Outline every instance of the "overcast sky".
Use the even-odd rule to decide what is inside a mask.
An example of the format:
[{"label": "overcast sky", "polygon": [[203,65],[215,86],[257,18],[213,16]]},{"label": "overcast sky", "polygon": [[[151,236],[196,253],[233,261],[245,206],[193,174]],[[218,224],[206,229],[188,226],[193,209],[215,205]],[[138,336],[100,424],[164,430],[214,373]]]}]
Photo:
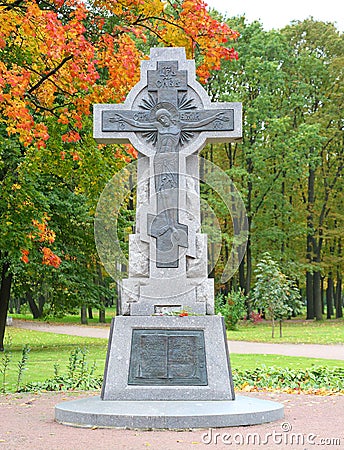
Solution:
[{"label": "overcast sky", "polygon": [[287,25],[293,20],[302,20],[312,16],[317,20],[328,22],[336,22],[337,29],[344,33],[344,0],[253,0],[204,0],[208,5],[223,13],[227,13],[228,17],[245,14],[248,23],[258,19],[262,22],[265,29],[268,30],[273,28],[278,29]]}]

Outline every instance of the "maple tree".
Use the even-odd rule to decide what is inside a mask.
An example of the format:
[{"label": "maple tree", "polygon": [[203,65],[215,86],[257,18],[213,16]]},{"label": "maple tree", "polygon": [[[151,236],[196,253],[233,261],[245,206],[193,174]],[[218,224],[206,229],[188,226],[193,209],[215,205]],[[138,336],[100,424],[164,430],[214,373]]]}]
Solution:
[{"label": "maple tree", "polygon": [[2,193],[0,207],[2,234],[0,241],[1,288],[0,295],[0,351],[2,346],[9,297],[14,273],[29,266],[34,252],[39,253],[42,265],[57,268],[64,265],[63,253],[59,253],[52,220],[48,224],[51,201],[40,181],[40,174],[49,173],[65,181],[72,193],[90,195],[89,207],[94,209],[94,203],[109,174],[136,155],[132,146],[103,148],[90,141],[92,104],[100,102],[122,102],[139,77],[140,60],[146,58],[151,46],[185,46],[189,58],[195,58],[198,66],[198,75],[201,82],[207,81],[212,70],[220,68],[221,61],[238,58],[233,47],[223,45],[239,35],[226,25],[212,18],[202,0],[169,1],[153,0],[97,0],[91,1],[67,0],[23,0],[0,2],[0,132],[2,139],[0,146],[0,179]]},{"label": "maple tree", "polygon": [[[100,101],[122,102],[131,88],[139,79],[139,62],[144,56],[144,44],[148,34],[154,37],[156,42],[174,46],[178,45],[186,47],[189,57],[199,56],[202,60],[197,70],[201,81],[206,81],[212,69],[218,69],[222,59],[232,59],[238,57],[233,48],[227,48],[221,44],[238,36],[225,23],[220,24],[210,17],[202,0],[166,3],[159,1],[128,0],[123,2],[97,0],[92,4],[71,0],[40,4],[31,0],[25,0],[1,5],[0,18],[3,25],[0,32],[1,61],[0,66],[0,91],[1,111],[8,135],[16,135],[25,147],[34,144],[37,148],[46,147],[49,136],[48,126],[45,120],[49,115],[55,117],[65,132],[61,134],[63,142],[76,142],[80,140],[83,127],[83,116],[90,114],[90,105]],[[88,24],[92,25],[91,29],[86,28]]]}]

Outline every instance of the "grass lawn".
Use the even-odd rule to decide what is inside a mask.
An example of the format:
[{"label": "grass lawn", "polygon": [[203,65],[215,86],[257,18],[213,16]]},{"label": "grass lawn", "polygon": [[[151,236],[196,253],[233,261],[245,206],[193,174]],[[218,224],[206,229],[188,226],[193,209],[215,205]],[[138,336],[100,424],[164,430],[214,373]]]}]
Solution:
[{"label": "grass lawn", "polygon": [[[96,375],[102,375],[104,368],[107,346],[107,339],[88,338],[64,335],[12,328],[7,328],[6,340],[11,339],[11,357],[6,382],[6,391],[13,391],[16,385],[18,373],[18,362],[21,358],[22,349],[25,344],[29,344],[30,350],[27,368],[24,373],[22,384],[35,381],[43,381],[54,375],[54,364],[59,364],[59,373],[66,373],[70,353],[77,347],[88,349],[87,360],[90,366],[96,361]],[[255,368],[264,365],[268,367],[295,368],[305,369],[314,366],[322,366],[333,367],[342,365],[342,361],[272,355],[261,355],[253,354],[249,355],[231,354],[231,367],[243,370]],[[3,385],[3,381],[1,372],[3,368],[4,354],[0,354],[0,391]]]},{"label": "grass lawn", "polygon": [[[23,376],[23,383],[34,381],[43,381],[54,375],[54,365],[58,364],[60,373],[66,373],[69,359],[71,352],[78,347],[83,348],[87,348],[87,360],[90,366],[96,361],[96,369],[95,374],[99,375],[103,374],[105,358],[107,349],[107,339],[91,338],[80,337],[12,328],[7,328],[5,338],[6,342],[10,338],[12,342],[10,346],[11,358],[9,366],[7,383],[7,389],[11,390],[15,387],[18,373],[18,362],[21,358],[22,354],[22,349],[25,344],[29,345],[30,349],[27,366]],[[0,354],[0,390],[2,386],[2,377],[1,372],[3,368],[3,360],[4,356]]]},{"label": "grass lawn", "polygon": [[307,321],[301,320],[283,321],[283,337],[279,338],[279,327],[275,327],[275,339],[271,338],[271,322],[265,321],[255,324],[242,322],[238,327],[238,330],[233,331],[229,330],[227,333],[228,339],[233,340],[259,342],[284,343],[301,343],[324,344],[344,344],[344,319],[317,321]]},{"label": "grass lawn", "polygon": [[[233,340],[257,342],[285,343],[336,344],[344,344],[344,319],[317,321],[307,321],[303,319],[294,319],[292,320],[287,320],[283,322],[283,337],[279,338],[279,326],[277,325],[275,329],[275,339],[271,338],[271,321],[265,321],[255,324],[243,321],[239,324],[238,329],[234,331],[230,330],[227,333],[228,339]],[[76,324],[80,325],[80,315],[68,315],[61,318],[49,317],[44,320],[47,322],[61,324]],[[117,314],[115,308],[106,308],[106,323],[110,323],[112,318]],[[15,319],[33,320],[31,314],[9,314]],[[95,326],[99,325],[98,316],[97,311],[94,311],[94,319],[88,319],[89,325]]]},{"label": "grass lawn", "polygon": [[307,369],[315,366],[338,367],[343,365],[343,361],[339,360],[333,360],[316,358],[294,357],[279,355],[253,354],[235,354],[231,353],[230,358],[232,369],[250,370],[260,366],[285,368],[300,369]]},{"label": "grass lawn", "polygon": [[[46,317],[43,319],[36,319],[37,321],[53,323],[66,324],[80,324],[81,322],[80,317],[80,313],[72,315],[68,315],[61,317]],[[106,309],[106,323],[110,323],[112,318],[116,316],[116,307],[110,307]],[[8,315],[14,319],[33,320],[32,313],[25,313],[23,314],[10,314]],[[99,324],[98,310],[93,310],[93,314],[94,318],[92,319],[88,319],[88,325],[95,325]]]}]

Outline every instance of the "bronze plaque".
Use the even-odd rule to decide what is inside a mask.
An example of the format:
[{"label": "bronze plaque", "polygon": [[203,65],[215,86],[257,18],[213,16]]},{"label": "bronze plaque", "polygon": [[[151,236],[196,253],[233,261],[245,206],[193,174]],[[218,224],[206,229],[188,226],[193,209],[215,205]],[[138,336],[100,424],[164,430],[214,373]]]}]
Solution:
[{"label": "bronze plaque", "polygon": [[180,385],[184,386],[193,385],[206,386],[208,383],[207,378],[204,334],[202,330],[186,330],[134,329],[132,335],[132,341],[128,382],[129,385],[154,385],[169,386]]}]

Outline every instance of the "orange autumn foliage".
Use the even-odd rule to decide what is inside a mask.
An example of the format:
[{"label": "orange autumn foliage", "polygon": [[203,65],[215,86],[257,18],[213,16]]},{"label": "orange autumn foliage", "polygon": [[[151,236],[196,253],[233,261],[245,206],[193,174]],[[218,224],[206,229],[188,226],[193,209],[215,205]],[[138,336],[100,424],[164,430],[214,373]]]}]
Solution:
[{"label": "orange autumn foliage", "polygon": [[[48,160],[55,171],[59,164],[69,170],[82,167],[88,168],[87,150],[83,146],[83,139],[92,133],[90,126],[93,103],[123,102],[131,88],[138,82],[140,74],[140,61],[148,57],[150,46],[182,46],[186,48],[187,56],[198,61],[198,75],[201,82],[206,82],[212,70],[219,69],[223,59],[234,59],[238,56],[232,47],[225,45],[227,41],[236,39],[238,35],[226,25],[215,20],[210,16],[203,0],[109,0],[49,0],[42,2],[35,0],[4,0],[0,6],[0,130],[4,138],[10,137],[19,149],[17,171],[25,180],[25,169],[35,171],[39,160],[44,166]],[[26,227],[23,231],[23,239],[18,246],[23,264],[29,263],[29,252],[36,248],[43,264],[58,267],[62,260],[49,248],[55,239],[55,234],[48,226],[48,219],[42,211],[36,217],[43,217],[33,222],[33,229],[28,236],[32,218],[28,212],[25,218]],[[137,157],[137,152],[130,144],[113,149],[113,160],[126,163]],[[25,211],[30,208],[34,209],[34,199],[29,195],[20,203],[21,185],[14,179],[11,195],[18,197],[18,211]],[[32,251],[30,260],[35,260]]]},{"label": "orange autumn foliage", "polygon": [[56,268],[58,268],[60,266],[61,260],[58,256],[54,254],[50,248],[44,247],[42,249],[43,255],[42,264],[55,267]]},{"label": "orange autumn foliage", "polygon": [[[40,243],[53,244],[56,236],[54,231],[49,228],[48,223],[49,217],[45,214],[42,221],[36,220],[37,219],[32,220],[32,224],[35,230],[29,234],[28,237],[31,241],[35,241]],[[42,264],[57,268],[61,265],[61,260],[49,247],[43,246],[43,247],[39,244],[39,250],[43,253],[42,260]],[[25,263],[25,264],[29,263],[29,249],[21,249],[21,255],[22,253],[21,261]]]},{"label": "orange autumn foliage", "polygon": [[145,57],[143,50],[147,38],[165,46],[185,46],[189,57],[198,56],[201,62],[197,70],[201,82],[206,82],[212,70],[220,68],[221,60],[238,58],[234,49],[225,47],[224,43],[239,36],[226,25],[211,18],[203,0],[190,0],[166,2],[159,0],[95,0],[91,2],[79,0],[53,0],[44,3],[44,10],[36,0],[20,0],[12,3],[3,2],[0,7],[0,120],[9,135],[16,136],[25,147],[34,145],[38,148],[44,148],[49,138],[49,116],[61,126],[62,140],[67,143],[75,143],[82,139],[83,118],[90,115],[92,104],[98,102],[122,102],[139,77],[140,60]]}]

